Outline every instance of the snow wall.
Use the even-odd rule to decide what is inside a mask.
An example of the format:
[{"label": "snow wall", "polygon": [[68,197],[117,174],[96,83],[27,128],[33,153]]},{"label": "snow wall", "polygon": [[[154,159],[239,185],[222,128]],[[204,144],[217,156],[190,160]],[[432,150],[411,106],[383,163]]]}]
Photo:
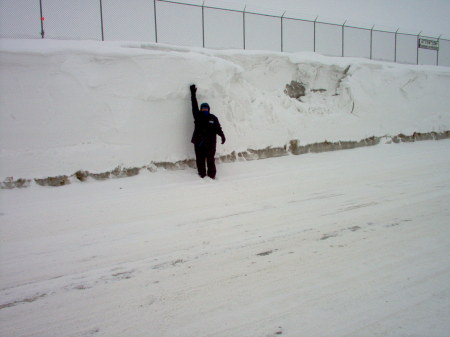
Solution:
[{"label": "snow wall", "polygon": [[375,136],[436,132],[445,134],[450,128],[450,68],[444,67],[403,65],[351,58],[330,58],[311,53],[282,53],[209,50],[127,42],[28,40],[4,40],[0,41],[0,179],[47,177],[72,174],[77,171],[106,172],[118,167],[142,167],[155,162],[173,163],[194,158],[193,146],[190,142],[193,126],[189,88],[192,83],[197,84],[199,103],[208,102],[221,123],[227,139],[225,145],[218,145],[217,157],[253,150],[284,147],[289,144],[306,145],[322,142],[355,141]]}]

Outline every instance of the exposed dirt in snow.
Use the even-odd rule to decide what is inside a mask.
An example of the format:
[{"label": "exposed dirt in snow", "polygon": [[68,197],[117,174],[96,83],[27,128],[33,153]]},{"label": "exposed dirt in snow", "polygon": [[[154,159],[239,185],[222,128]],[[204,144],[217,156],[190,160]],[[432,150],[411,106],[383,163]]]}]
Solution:
[{"label": "exposed dirt in snow", "polygon": [[[450,138],[450,131],[437,133],[436,132],[424,133],[415,133],[409,136],[401,134],[393,137],[372,137],[359,141],[325,142],[306,145],[300,145],[297,140],[290,142],[288,146],[276,148],[268,148],[257,150],[250,149],[246,151],[218,157],[216,162],[230,162],[246,160],[256,160],[283,156],[291,154],[296,155],[351,149],[368,146],[373,146],[378,144],[382,141],[389,143],[410,142],[429,140],[438,140]],[[146,170],[151,172],[155,172],[160,168],[172,170],[176,170],[196,167],[194,159],[175,162],[159,162],[141,167],[128,168],[116,167],[114,170],[101,173],[93,173],[86,171],[80,170],[69,176],[65,175],[53,177],[29,179],[20,178],[16,180],[12,177],[0,183],[0,188],[4,189],[21,188],[31,186],[33,179],[36,184],[43,186],[52,186],[57,187],[69,184],[73,181],[87,181],[89,177],[98,180],[104,180],[112,178],[119,178],[130,177],[139,174],[141,170]]]}]

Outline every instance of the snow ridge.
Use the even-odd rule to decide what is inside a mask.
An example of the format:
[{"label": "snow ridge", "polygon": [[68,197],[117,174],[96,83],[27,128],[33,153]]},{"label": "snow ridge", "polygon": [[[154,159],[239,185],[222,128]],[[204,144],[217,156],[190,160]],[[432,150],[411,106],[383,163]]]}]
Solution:
[{"label": "snow ridge", "polygon": [[355,142],[372,137],[434,133],[441,134],[450,130],[450,69],[445,67],[400,65],[352,58],[331,58],[312,53],[277,53],[250,51],[221,51],[127,42],[4,40],[0,44],[0,162],[0,181],[11,182],[11,177],[56,177],[79,171],[96,172],[112,172],[112,168],[119,167],[119,175],[129,175],[152,163],[168,166],[191,162],[195,154],[189,141],[193,128],[188,85],[197,84],[199,101],[207,101],[220,121],[228,141],[217,149],[218,159],[260,156],[268,152],[286,152],[293,142],[305,146],[324,143]]}]

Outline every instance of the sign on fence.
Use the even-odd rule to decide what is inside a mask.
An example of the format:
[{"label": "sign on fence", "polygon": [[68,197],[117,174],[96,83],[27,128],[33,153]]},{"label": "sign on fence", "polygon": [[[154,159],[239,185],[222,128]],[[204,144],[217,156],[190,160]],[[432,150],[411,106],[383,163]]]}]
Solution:
[{"label": "sign on fence", "polygon": [[418,45],[419,48],[435,50],[439,50],[439,40],[432,40],[423,38],[419,38]]}]

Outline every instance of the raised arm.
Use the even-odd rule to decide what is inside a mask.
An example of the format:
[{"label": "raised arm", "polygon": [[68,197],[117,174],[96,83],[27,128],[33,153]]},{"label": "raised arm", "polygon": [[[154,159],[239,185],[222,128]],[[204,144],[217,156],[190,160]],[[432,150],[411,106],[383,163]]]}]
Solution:
[{"label": "raised arm", "polygon": [[190,86],[191,97],[192,107],[192,111],[194,119],[196,121],[200,113],[196,96],[196,92],[197,88],[196,88],[195,84],[194,84]]}]

